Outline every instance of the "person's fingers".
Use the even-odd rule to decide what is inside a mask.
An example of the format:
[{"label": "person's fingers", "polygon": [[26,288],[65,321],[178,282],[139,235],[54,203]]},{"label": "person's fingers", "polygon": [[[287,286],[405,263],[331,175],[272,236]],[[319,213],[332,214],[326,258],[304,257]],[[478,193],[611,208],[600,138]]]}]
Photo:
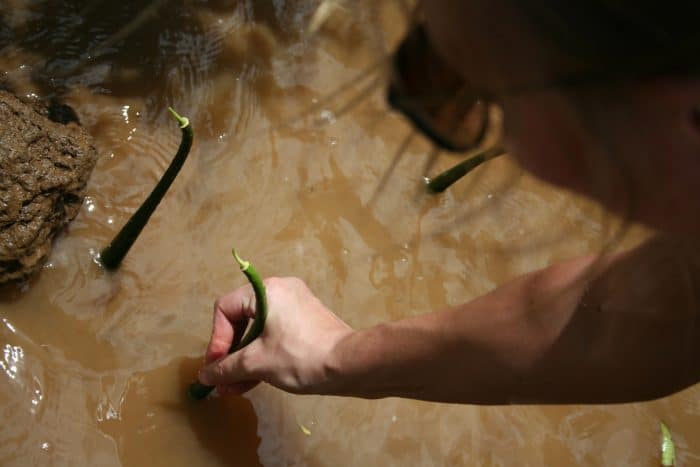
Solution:
[{"label": "person's fingers", "polygon": [[248,318],[254,315],[254,310],[251,310],[251,299],[254,303],[254,295],[250,287],[242,287],[234,291],[217,300],[214,306],[214,312],[212,334],[205,355],[205,362],[209,363],[222,357],[227,354],[234,340],[240,340],[247,325]]},{"label": "person's fingers", "polygon": [[215,304],[212,333],[205,355],[205,362],[208,363],[219,359],[227,354],[233,340],[234,334],[234,328],[233,326]]},{"label": "person's fingers", "polygon": [[253,318],[255,314],[255,297],[254,292],[251,286],[248,284],[231,292],[217,300],[214,308],[220,310],[229,321],[235,322],[245,318]]},{"label": "person's fingers", "polygon": [[235,323],[233,327],[234,329],[234,334],[233,338],[232,345],[238,344],[241,340],[248,326],[250,319],[245,319]]},{"label": "person's fingers", "polygon": [[243,382],[226,385],[221,385],[217,386],[217,393],[222,396],[235,395],[241,395],[247,392],[257,386],[261,381],[243,381]]},{"label": "person's fingers", "polygon": [[242,338],[250,320],[245,319],[232,324],[224,317],[222,313],[215,310],[214,315],[214,323],[212,331],[212,335],[205,354],[205,365],[221,358],[229,353],[231,347],[238,343]]},{"label": "person's fingers", "polygon": [[259,351],[260,341],[256,340],[243,349],[218,360],[207,365],[202,368],[199,373],[199,381],[203,384],[211,386],[229,385],[246,381],[256,381],[261,379],[259,372],[260,364],[258,355],[262,352]]}]

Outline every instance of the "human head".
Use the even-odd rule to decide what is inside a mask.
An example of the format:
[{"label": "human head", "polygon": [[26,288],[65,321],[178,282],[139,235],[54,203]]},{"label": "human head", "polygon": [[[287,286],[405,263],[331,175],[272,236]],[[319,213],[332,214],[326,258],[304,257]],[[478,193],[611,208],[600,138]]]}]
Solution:
[{"label": "human head", "polygon": [[[645,9],[630,1],[578,0],[572,2],[488,0],[430,0],[422,3],[427,34],[437,54],[472,86],[492,94],[503,109],[506,145],[523,167],[544,180],[595,198],[614,212],[663,230],[694,234],[700,233],[700,190],[693,190],[700,175],[700,124],[697,110],[700,106],[700,75],[684,72],[700,61],[700,41],[691,20],[699,18],[700,9],[692,5],[675,5],[674,9],[657,2]],[[527,89],[529,84],[556,81],[557,77],[610,69],[626,72],[627,80],[597,81],[574,86],[532,89],[513,93],[509,90]]]}]

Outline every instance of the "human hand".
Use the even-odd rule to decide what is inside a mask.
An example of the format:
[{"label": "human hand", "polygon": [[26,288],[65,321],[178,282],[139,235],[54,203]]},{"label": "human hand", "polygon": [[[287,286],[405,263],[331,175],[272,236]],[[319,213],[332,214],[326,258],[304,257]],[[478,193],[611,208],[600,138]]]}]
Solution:
[{"label": "human hand", "polygon": [[264,280],[268,305],[268,315],[263,332],[253,343],[228,356],[231,345],[242,337],[249,320],[255,317],[255,296],[251,285],[244,286],[222,297],[215,303],[213,329],[205,360],[206,365],[199,373],[200,383],[216,387],[219,394],[242,394],[262,381],[292,393],[323,393],[331,384],[330,379],[334,370],[333,349],[340,340],[352,332],[351,328],[338,318],[315,297],[303,281],[296,278],[269,278]]}]

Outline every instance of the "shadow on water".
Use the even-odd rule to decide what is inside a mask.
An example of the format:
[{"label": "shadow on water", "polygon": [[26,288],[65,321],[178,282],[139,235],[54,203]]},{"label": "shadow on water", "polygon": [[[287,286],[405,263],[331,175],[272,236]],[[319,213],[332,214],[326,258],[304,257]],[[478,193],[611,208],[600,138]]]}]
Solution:
[{"label": "shadow on water", "polygon": [[20,299],[22,296],[38,279],[39,274],[35,274],[27,280],[21,281],[14,281],[0,285],[0,307],[7,306]]},{"label": "shadow on water", "polygon": [[[219,465],[247,467],[261,465],[257,452],[260,440],[257,434],[257,416],[250,401],[242,397],[212,398],[197,402],[189,401],[185,395],[187,386],[191,383],[201,363],[201,359],[179,358],[164,366],[151,371],[133,374],[122,397],[118,416],[98,421],[101,432],[114,439],[122,464],[126,466],[153,465],[171,466],[186,465],[200,465],[206,461]],[[144,452],[144,446],[150,446],[152,452]]]}]

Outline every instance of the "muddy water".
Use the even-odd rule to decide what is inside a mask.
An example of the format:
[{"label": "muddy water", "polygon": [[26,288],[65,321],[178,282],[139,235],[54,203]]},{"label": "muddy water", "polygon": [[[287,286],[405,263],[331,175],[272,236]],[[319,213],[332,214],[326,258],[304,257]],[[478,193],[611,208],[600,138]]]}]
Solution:
[{"label": "muddy water", "polygon": [[[184,388],[194,375],[209,334],[212,301],[244,281],[228,253],[234,245],[266,275],[300,275],[332,310],[357,328],[469,300],[519,274],[576,254],[600,250],[614,228],[595,206],[541,184],[521,173],[509,159],[494,160],[438,199],[422,194],[420,180],[456,161],[446,154],[431,162],[431,149],[399,117],[388,113],[379,90],[372,94],[373,75],[326,101],[331,92],[384,54],[405,25],[399,4],[349,6],[335,12],[315,37],[303,35],[315,2],[153,2],[144,16],[142,2],[17,2],[0,12],[0,66],[4,80],[24,95],[60,96],[74,106],[95,139],[101,156],[80,215],[58,242],[42,273],[29,282],[0,290],[0,415],[0,465],[347,466],[464,465],[658,465],[658,421],[663,418],[674,430],[682,465],[699,464],[700,432],[694,428],[700,409],[696,388],[658,402],[618,406],[481,408],[389,399],[379,401],[290,395],[262,385],[243,398],[213,399],[193,406],[183,399]],[[197,140],[186,166],[118,273],[108,275],[94,263],[94,254],[109,240],[152,187],[177,147],[180,132],[164,111],[169,104],[191,119]],[[633,229],[623,244],[638,242],[644,234]],[[369,94],[355,107],[347,104],[360,94]]]}]

